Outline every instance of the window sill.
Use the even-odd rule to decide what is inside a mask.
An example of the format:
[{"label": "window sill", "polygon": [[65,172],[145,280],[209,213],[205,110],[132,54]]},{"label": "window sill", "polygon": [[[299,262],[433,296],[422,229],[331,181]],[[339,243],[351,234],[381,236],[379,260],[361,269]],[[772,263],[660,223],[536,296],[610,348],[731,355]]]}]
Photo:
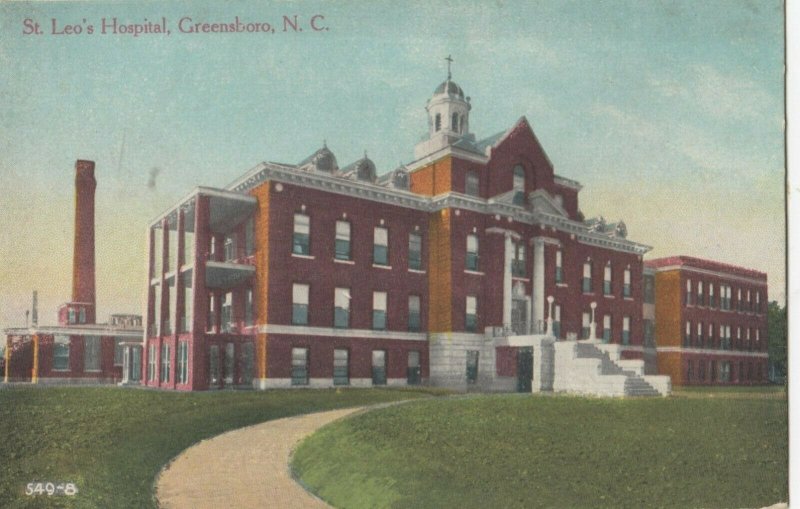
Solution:
[{"label": "window sill", "polygon": [[100,373],[103,371],[100,369],[94,369],[90,370],[86,369],[83,371],[86,373]]},{"label": "window sill", "polygon": [[426,274],[426,271],[424,270],[408,268],[408,272],[418,274]]},{"label": "window sill", "polygon": [[315,256],[309,255],[299,254],[295,253],[291,253],[291,256],[295,258],[306,259],[312,260],[315,259]]},{"label": "window sill", "polygon": [[349,265],[355,265],[355,261],[351,260],[339,259],[335,258],[333,259],[334,263],[337,263]]},{"label": "window sill", "polygon": [[392,266],[388,265],[386,265],[374,264],[373,262],[372,266],[373,268],[377,268],[387,270],[392,270]]},{"label": "window sill", "polygon": [[566,288],[568,287],[568,283],[558,282],[556,284],[557,287]]},{"label": "window sill", "polygon": [[522,276],[516,276],[512,275],[512,279],[526,282],[530,282],[530,279],[526,277]]},{"label": "window sill", "polygon": [[465,269],[464,272],[466,274],[476,275],[480,276],[484,276],[486,274],[483,272]]},{"label": "window sill", "polygon": [[[634,298],[629,296],[625,296],[627,297],[623,297],[623,300],[630,301],[634,301]],[[644,302],[644,304],[654,304],[654,302]]]},{"label": "window sill", "polygon": [[615,296],[611,294],[603,294],[603,297],[606,298],[611,299],[615,299]]}]

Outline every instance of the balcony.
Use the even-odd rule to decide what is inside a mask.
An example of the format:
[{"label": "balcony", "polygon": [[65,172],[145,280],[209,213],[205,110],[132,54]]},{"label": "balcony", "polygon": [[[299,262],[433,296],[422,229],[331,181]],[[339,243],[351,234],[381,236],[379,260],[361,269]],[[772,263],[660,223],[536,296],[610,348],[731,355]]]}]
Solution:
[{"label": "balcony", "polygon": [[237,248],[229,246],[225,246],[224,255],[225,260],[216,260],[216,254],[209,254],[206,263],[206,287],[217,289],[227,289],[236,287],[250,280],[255,272],[255,268],[253,264],[253,258],[247,254],[243,248]]}]

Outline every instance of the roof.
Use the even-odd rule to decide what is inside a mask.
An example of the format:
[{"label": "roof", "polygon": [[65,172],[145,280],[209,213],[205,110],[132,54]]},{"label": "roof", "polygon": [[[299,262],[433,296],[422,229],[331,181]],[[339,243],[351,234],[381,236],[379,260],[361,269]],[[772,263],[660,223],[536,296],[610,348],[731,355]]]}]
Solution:
[{"label": "roof", "polygon": [[767,281],[767,274],[759,271],[721,262],[682,255],[667,257],[650,260],[645,261],[645,266],[654,269],[679,268],[683,267],[710,270],[740,276],[744,276],[765,281]]}]

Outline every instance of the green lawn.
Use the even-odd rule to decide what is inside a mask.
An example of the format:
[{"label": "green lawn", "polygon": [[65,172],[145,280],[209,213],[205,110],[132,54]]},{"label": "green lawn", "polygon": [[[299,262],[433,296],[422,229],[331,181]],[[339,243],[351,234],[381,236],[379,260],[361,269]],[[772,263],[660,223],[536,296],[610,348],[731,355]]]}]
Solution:
[{"label": "green lawn", "polygon": [[[161,467],[187,447],[205,438],[233,429],[277,418],[329,409],[424,397],[425,391],[395,390],[316,390],[183,393],[113,388],[65,388],[12,388],[0,390],[0,507],[72,507],[105,508],[129,507],[139,509],[153,506],[153,482]],[[25,484],[33,481],[75,482],[80,493],[73,497],[25,496]]]},{"label": "green lawn", "polygon": [[306,486],[337,507],[358,508],[397,507],[412,508],[657,507],[760,507],[788,499],[787,402],[769,391],[721,391],[741,397],[719,399],[714,391],[690,390],[691,396],[660,399],[601,399],[515,395],[484,396],[423,401],[377,410],[331,424],[305,440],[295,453],[292,468]]}]

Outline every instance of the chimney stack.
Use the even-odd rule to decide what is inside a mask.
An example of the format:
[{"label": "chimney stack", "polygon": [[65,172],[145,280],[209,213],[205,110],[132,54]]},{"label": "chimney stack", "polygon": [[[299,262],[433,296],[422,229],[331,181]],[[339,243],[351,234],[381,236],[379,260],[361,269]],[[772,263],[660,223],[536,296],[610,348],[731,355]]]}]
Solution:
[{"label": "chimney stack", "polygon": [[34,328],[38,325],[38,298],[37,291],[33,289],[32,302],[31,323]]},{"label": "chimney stack", "polygon": [[94,199],[96,184],[94,173],[95,163],[91,161],[79,160],[76,162],[75,189],[75,215],[74,238],[73,273],[72,302],[86,304],[86,323],[95,324],[95,282]]}]

